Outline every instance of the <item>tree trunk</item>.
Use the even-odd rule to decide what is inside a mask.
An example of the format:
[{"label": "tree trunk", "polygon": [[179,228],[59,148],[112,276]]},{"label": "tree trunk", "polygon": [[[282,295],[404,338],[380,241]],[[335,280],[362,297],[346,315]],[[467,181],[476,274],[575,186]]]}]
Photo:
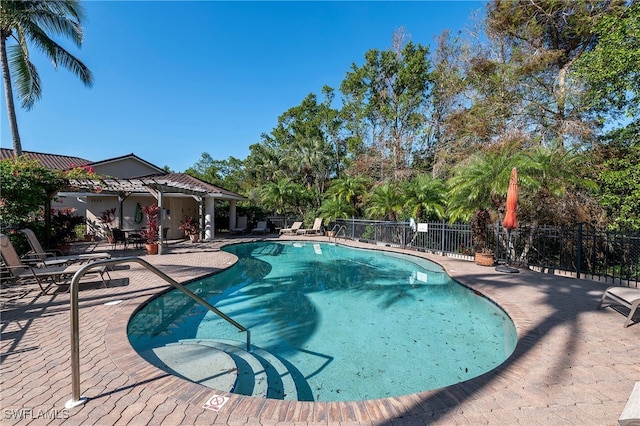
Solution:
[{"label": "tree trunk", "polygon": [[21,142],[18,129],[12,88],[6,48],[6,40],[7,36],[4,31],[0,35],[0,58],[4,84],[8,118],[9,123],[12,136],[14,155],[18,156],[22,154]]},{"label": "tree trunk", "polygon": [[557,78],[557,85],[556,96],[557,108],[554,126],[555,130],[555,135],[557,139],[557,147],[561,152],[565,152],[564,137],[566,99],[566,81],[568,68],[564,67],[560,67]]}]

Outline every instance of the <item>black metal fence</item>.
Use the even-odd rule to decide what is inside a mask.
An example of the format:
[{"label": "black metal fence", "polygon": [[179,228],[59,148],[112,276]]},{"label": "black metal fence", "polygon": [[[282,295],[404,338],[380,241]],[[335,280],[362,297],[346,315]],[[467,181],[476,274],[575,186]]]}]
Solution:
[{"label": "black metal fence", "polygon": [[[625,234],[598,230],[587,224],[579,224],[571,228],[563,228],[543,226],[534,227],[520,226],[509,234],[499,223],[492,226],[490,243],[494,250],[496,260],[500,263],[505,262],[508,253],[510,264],[527,267],[539,271],[595,280],[633,287],[640,287],[640,234]],[[357,220],[337,220],[334,230],[338,232],[338,238],[347,238],[381,245],[402,247],[473,260],[473,249],[470,226],[466,224],[450,224],[446,222],[415,223]]]}]

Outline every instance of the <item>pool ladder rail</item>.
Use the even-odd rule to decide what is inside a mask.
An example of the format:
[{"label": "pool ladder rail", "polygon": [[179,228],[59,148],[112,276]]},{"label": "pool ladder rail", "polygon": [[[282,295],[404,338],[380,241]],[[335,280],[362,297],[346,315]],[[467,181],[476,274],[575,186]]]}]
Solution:
[{"label": "pool ladder rail", "polygon": [[342,237],[346,239],[346,226],[344,225],[335,224],[332,229],[328,233],[328,241],[331,242],[331,238],[333,237],[334,239],[334,243],[337,242],[337,238],[340,236],[340,232],[342,232]]},{"label": "pool ladder rail", "polygon": [[110,259],[94,261],[86,264],[75,273],[72,279],[69,290],[70,296],[71,352],[72,382],[72,399],[66,402],[65,408],[69,409],[85,403],[87,399],[86,397],[81,397],[80,386],[79,325],[79,282],[84,275],[92,269],[103,266],[109,266],[124,263],[138,263],[164,280],[191,298],[198,303],[239,329],[240,332],[246,332],[246,344],[247,352],[251,352],[251,341],[250,330],[243,326],[179,283],[146,261],[138,257],[122,257]]}]

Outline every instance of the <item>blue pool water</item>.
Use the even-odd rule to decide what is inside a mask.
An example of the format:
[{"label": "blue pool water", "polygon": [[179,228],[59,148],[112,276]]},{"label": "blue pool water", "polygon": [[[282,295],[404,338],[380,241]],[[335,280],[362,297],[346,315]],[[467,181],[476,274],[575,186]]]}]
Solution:
[{"label": "blue pool water", "polygon": [[[257,242],[229,246],[224,249],[239,256],[238,263],[226,271],[189,284],[190,289],[251,330],[252,344],[271,352],[295,367],[308,383],[306,399],[318,401],[340,401],[374,399],[424,391],[464,381],[482,374],[498,366],[513,352],[516,342],[515,328],[509,317],[492,302],[450,279],[439,265],[414,256],[311,242]],[[245,335],[179,292],[171,291],[147,304],[132,319],[129,325],[129,337],[133,346],[140,352],[184,339],[230,339],[244,342]]]}]

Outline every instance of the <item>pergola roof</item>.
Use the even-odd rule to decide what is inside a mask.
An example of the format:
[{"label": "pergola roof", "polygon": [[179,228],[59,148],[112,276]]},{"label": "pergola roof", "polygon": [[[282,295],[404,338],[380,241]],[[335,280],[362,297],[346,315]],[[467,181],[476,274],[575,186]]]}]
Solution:
[{"label": "pergola roof", "polygon": [[107,177],[99,179],[81,178],[71,178],[69,181],[71,188],[78,190],[84,190],[96,193],[119,194],[147,193],[159,191],[166,194],[175,193],[187,194],[204,197],[208,196],[219,199],[240,200],[246,200],[246,198],[240,195],[200,180],[191,176],[181,173],[170,173],[167,174],[125,179]]}]

